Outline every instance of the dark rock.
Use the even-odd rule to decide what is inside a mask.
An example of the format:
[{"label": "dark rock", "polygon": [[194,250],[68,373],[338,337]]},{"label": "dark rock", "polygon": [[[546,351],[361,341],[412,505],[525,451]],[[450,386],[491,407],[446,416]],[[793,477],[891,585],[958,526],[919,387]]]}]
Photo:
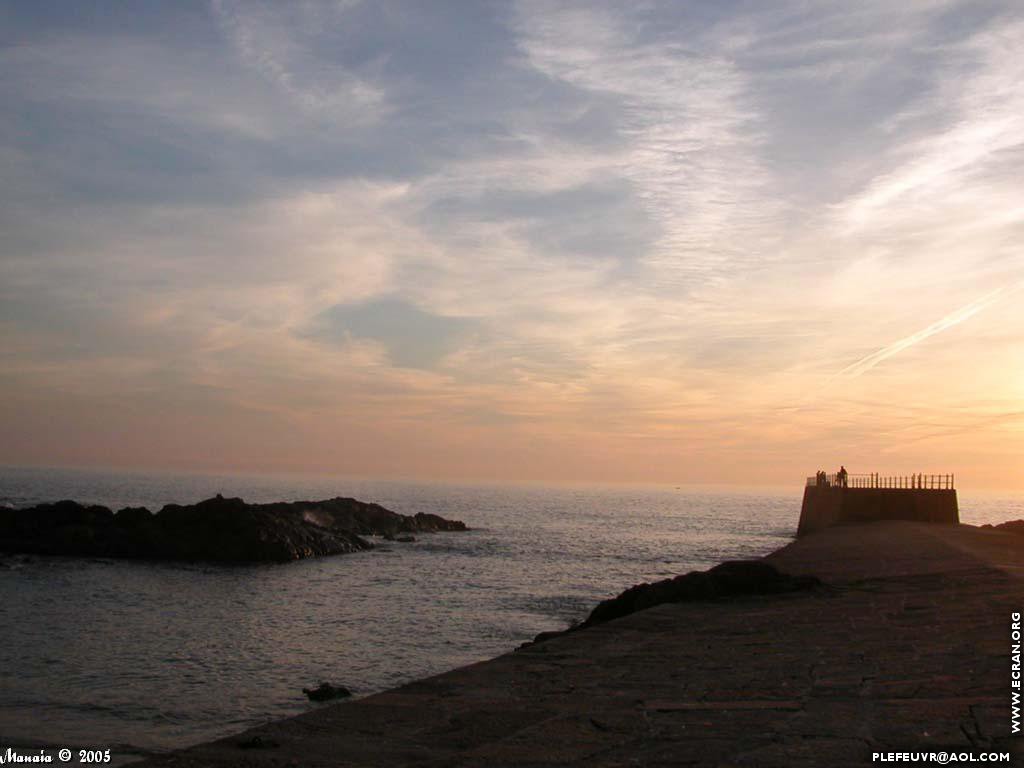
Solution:
[{"label": "dark rock", "polygon": [[216,561],[223,562],[284,561],[370,549],[372,545],[361,536],[382,535],[409,540],[408,531],[466,530],[465,524],[431,515],[403,516],[377,505],[346,498],[312,501],[248,504],[239,498],[218,496],[192,505],[166,505],[157,515],[142,507],[123,509],[116,514],[102,506],[85,506],[69,500],[25,509],[0,508],[0,551],[77,556]]},{"label": "dark rock", "polygon": [[564,631],[546,631],[541,633],[537,634],[532,642],[537,643],[543,642],[547,640],[564,634]]},{"label": "dark rock", "polygon": [[[460,521],[456,521],[448,520],[440,516],[421,512],[414,515],[411,519],[411,524],[405,523],[403,530],[425,532],[454,531],[466,530],[465,524]],[[406,517],[406,522],[410,519]]]},{"label": "dark rock", "polygon": [[810,589],[821,584],[814,576],[792,576],[781,572],[764,560],[728,561],[703,572],[695,571],[651,584],[645,583],[631,587],[616,597],[599,603],[585,621],[562,632],[545,632],[536,636],[533,643],[539,643],[556,636],[613,620],[664,603],[712,600],[743,596],[772,594]]},{"label": "dark rock", "polygon": [[346,698],[352,695],[351,691],[342,686],[335,686],[326,682],[321,682],[317,688],[313,689],[302,688],[302,691],[310,700],[319,702],[331,700],[339,698]]},{"label": "dark rock", "polygon": [[1024,535],[1024,520],[1019,519],[1017,520],[1009,521],[996,525],[986,524],[981,526],[982,528],[1002,531],[1015,534]]},{"label": "dark rock", "polygon": [[242,749],[261,749],[276,748],[280,746],[278,742],[264,737],[261,735],[256,735],[248,739],[242,741],[238,743],[238,747]]},{"label": "dark rock", "polygon": [[125,507],[118,511],[115,516],[114,520],[117,525],[128,527],[148,523],[153,521],[154,517],[153,513],[148,509],[144,507]]}]

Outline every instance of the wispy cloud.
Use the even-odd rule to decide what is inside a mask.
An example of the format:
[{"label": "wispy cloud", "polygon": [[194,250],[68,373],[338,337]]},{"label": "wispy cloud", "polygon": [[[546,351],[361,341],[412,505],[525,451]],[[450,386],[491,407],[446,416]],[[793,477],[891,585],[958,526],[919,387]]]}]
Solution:
[{"label": "wispy cloud", "polygon": [[968,320],[997,302],[1006,298],[1024,286],[1023,282],[1011,287],[1000,287],[974,300],[914,333],[890,344],[862,358],[842,369],[837,375],[841,377],[856,377],[865,373],[884,361],[931,337]]},{"label": "wispy cloud", "polygon": [[245,62],[289,96],[299,108],[307,111],[316,119],[326,118],[341,124],[373,122],[379,119],[386,104],[384,91],[365,77],[361,77],[335,59],[328,61],[319,56],[318,39],[351,25],[350,12],[359,2],[306,3],[290,5],[232,0],[213,0],[212,6],[228,36]]},{"label": "wispy cloud", "polygon": [[889,119],[889,125],[906,129],[902,139],[898,132],[887,152],[894,166],[873,178],[866,188],[844,201],[837,210],[846,233],[880,228],[887,231],[936,214],[947,201],[961,201],[960,189],[972,190],[985,183],[1008,178],[1007,154],[1024,146],[1024,66],[1016,52],[1024,33],[1023,22],[1001,20],[965,39],[941,47],[940,78],[915,102]]},{"label": "wispy cloud", "polygon": [[621,131],[628,142],[609,165],[635,185],[638,197],[661,232],[654,249],[642,255],[663,280],[686,287],[741,268],[742,263],[768,255],[754,244],[778,211],[778,201],[766,194],[771,180],[757,153],[762,139],[758,113],[747,90],[748,78],[714,36],[698,34],[685,41],[654,33],[644,27],[655,19],[627,18],[615,6],[553,4],[530,2],[519,5],[520,44],[530,64],[546,74],[595,93],[613,95],[621,104]]}]

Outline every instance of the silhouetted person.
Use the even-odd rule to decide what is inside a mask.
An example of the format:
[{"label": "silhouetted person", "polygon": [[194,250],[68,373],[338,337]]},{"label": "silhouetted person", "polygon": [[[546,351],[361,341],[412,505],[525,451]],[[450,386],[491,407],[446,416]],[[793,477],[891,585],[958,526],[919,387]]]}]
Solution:
[{"label": "silhouetted person", "polygon": [[847,487],[847,479],[848,475],[847,471],[844,466],[841,465],[839,472],[837,474],[837,485],[838,485],[844,488]]}]

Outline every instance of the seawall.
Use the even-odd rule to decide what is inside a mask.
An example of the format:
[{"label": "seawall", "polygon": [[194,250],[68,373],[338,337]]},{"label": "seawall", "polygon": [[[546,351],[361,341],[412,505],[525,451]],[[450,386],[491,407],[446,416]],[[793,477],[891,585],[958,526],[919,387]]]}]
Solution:
[{"label": "seawall", "polygon": [[827,585],[817,590],[716,601],[666,604],[493,659],[354,701],[323,707],[298,717],[259,726],[244,733],[147,761],[145,766],[458,766],[462,767],[750,765],[771,766],[869,765],[874,751],[1010,751],[1018,762],[1024,755],[1020,742],[1010,736],[1010,616],[1024,605],[1024,537],[966,526],[889,521],[834,527],[807,534],[765,559],[787,572],[817,574]]},{"label": "seawall", "polygon": [[798,532],[799,536],[834,525],[889,520],[897,520],[954,525],[959,522],[957,493],[954,489],[874,488],[850,488],[823,485],[805,487]]}]

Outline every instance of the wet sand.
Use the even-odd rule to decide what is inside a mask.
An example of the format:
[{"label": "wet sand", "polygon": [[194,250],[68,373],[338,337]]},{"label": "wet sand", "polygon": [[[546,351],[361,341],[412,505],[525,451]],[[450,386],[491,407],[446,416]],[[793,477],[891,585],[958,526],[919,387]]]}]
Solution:
[{"label": "wet sand", "polygon": [[1024,537],[971,527],[891,522],[828,529],[802,538],[766,558],[784,572],[817,574],[827,586],[813,591],[700,603],[669,604],[356,701],[342,703],[138,764],[148,766],[505,766],[867,765],[875,752],[960,750],[1013,752],[1012,765],[1024,758],[1021,736],[1010,737],[1010,616],[1024,607]]}]

